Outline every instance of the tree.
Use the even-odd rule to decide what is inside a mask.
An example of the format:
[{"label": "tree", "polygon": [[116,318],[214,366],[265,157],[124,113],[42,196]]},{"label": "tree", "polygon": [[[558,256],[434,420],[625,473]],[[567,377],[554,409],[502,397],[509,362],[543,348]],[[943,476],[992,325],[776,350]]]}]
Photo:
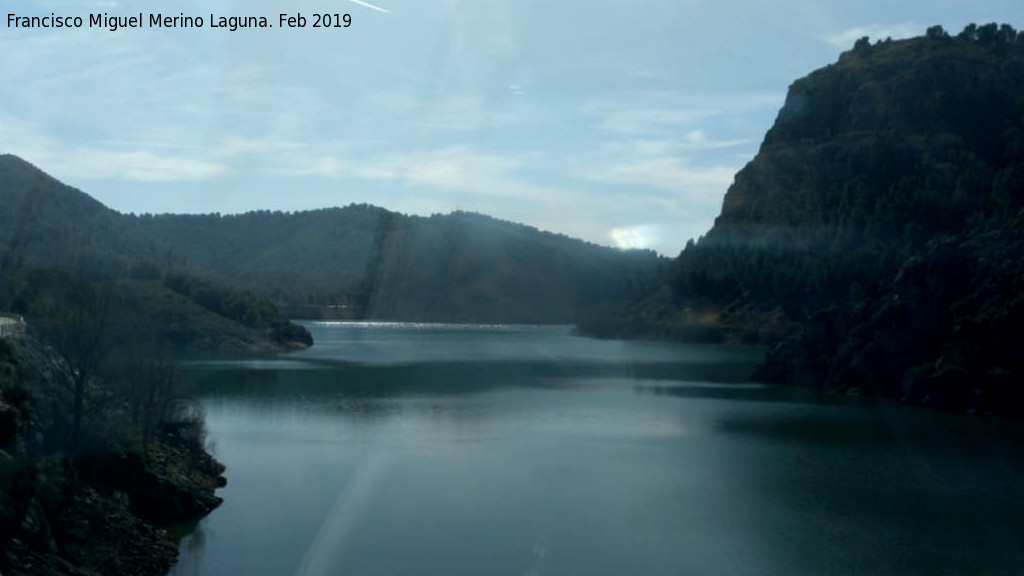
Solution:
[{"label": "tree", "polygon": [[926,37],[933,39],[944,39],[949,38],[949,35],[944,29],[941,25],[930,26],[926,31]]},{"label": "tree", "polygon": [[127,406],[130,419],[135,432],[140,435],[143,455],[147,455],[152,437],[162,426],[172,420],[175,415],[175,405],[181,400],[180,396],[181,384],[180,375],[175,365],[160,357],[156,351],[142,351],[131,354],[131,360],[121,366],[117,373],[118,386],[117,391]]},{"label": "tree", "polygon": [[71,420],[66,443],[72,454],[77,454],[81,450],[84,418],[87,410],[87,394],[111,347],[108,326],[111,302],[109,296],[101,293],[90,283],[75,276],[58,274],[61,285],[56,287],[57,291],[34,305],[33,324],[49,349],[42,354],[48,365],[51,378],[69,397]]},{"label": "tree", "polygon": [[986,46],[994,44],[1000,39],[999,34],[999,26],[995,23],[990,23],[977,28],[977,39],[978,43]]},{"label": "tree", "polygon": [[960,39],[973,41],[977,40],[977,35],[978,29],[977,24],[973,23],[969,23],[964,29],[958,36]]}]

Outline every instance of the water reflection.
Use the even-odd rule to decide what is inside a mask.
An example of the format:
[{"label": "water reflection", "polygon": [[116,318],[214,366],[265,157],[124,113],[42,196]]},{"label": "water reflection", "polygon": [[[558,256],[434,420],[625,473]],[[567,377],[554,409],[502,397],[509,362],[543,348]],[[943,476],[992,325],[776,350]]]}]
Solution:
[{"label": "water reflection", "polygon": [[206,518],[202,518],[184,522],[169,528],[168,531],[173,540],[179,544],[179,556],[176,571],[183,573],[199,573],[203,567],[204,553],[208,538],[208,531],[205,527]]},{"label": "water reflection", "polygon": [[744,381],[760,350],[599,342],[570,337],[562,327],[500,328],[316,325],[316,348],[284,357],[192,363],[185,373],[201,394],[220,458],[228,465],[229,484],[221,494],[227,501],[184,544],[183,560],[174,574],[511,574],[859,574],[1012,573],[1024,560],[1013,543],[1024,541],[1024,506],[1014,495],[1024,437],[1021,426],[909,409],[886,403],[828,396],[810,390],[754,385]]}]

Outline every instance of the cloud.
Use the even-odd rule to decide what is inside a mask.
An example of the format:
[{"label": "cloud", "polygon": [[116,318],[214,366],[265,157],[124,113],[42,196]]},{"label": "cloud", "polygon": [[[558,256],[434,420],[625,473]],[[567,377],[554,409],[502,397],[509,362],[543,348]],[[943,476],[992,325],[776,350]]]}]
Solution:
[{"label": "cloud", "polygon": [[308,143],[292,140],[276,140],[264,138],[249,138],[235,135],[231,135],[221,139],[216,147],[215,154],[220,157],[235,159],[242,157],[255,157],[259,161],[264,161],[266,156],[307,150],[311,147]]},{"label": "cloud", "polygon": [[586,116],[599,118],[596,128],[605,131],[634,136],[656,134],[675,133],[687,128],[695,129],[697,125],[717,117],[727,116],[734,117],[755,110],[778,107],[782,98],[778,93],[754,93],[687,95],[673,91],[635,92],[616,99],[595,99],[584,103],[580,110]]},{"label": "cloud", "polygon": [[128,34],[105,34],[102,41],[85,32],[73,34],[46,34],[19,39],[15,47],[13,37],[0,38],[0,53],[17,54],[11,58],[0,58],[0,74],[19,80],[0,85],[0,98],[5,103],[0,114],[0,148],[22,155],[61,178],[142,182],[177,182],[214,179],[250,170],[245,161],[279,153],[269,145],[296,147],[306,126],[297,109],[325,117],[321,101],[304,88],[275,81],[275,70],[261,65],[236,66],[225,70],[210,62],[187,57],[174,67],[165,67],[157,51],[140,50]]},{"label": "cloud", "polygon": [[[522,115],[511,109],[503,109],[498,101],[488,101],[475,94],[464,94],[460,95],[448,95],[425,102],[409,115],[410,125],[464,131],[468,131],[499,128],[519,122],[523,119]],[[512,94],[525,95],[521,87],[516,87],[519,92]]]},{"label": "cloud", "polygon": [[692,130],[686,134],[683,141],[685,148],[692,150],[699,150],[703,151],[725,149],[749,144],[752,142],[749,138],[737,139],[729,139],[717,140],[708,138],[703,130]]},{"label": "cloud", "polygon": [[[694,153],[709,149],[726,148],[741,145],[746,141],[716,140],[707,138],[702,131],[690,132],[683,140],[629,140],[606,143],[601,148],[600,153],[575,160],[575,176],[588,180],[629,186],[630,195],[639,194],[637,187],[671,193],[671,201],[693,203],[697,206],[704,207],[718,204],[739,166],[716,163],[706,164],[696,162],[693,157]],[[664,194],[656,194],[651,198],[664,198]]]},{"label": "cloud", "polygon": [[826,43],[841,49],[850,49],[858,39],[866,36],[874,40],[889,38],[896,40],[917,36],[923,33],[924,26],[908,22],[900,24],[873,24],[848,29],[828,36],[823,39]]},{"label": "cloud", "polygon": [[116,141],[97,142],[93,145],[71,145],[46,135],[44,131],[30,123],[7,116],[0,116],[0,150],[20,155],[58,178],[76,180],[109,179],[149,182],[174,182],[209,179],[227,175],[231,170],[224,164],[183,154],[184,148],[173,144],[163,145],[151,142],[141,145],[132,142]]},{"label": "cloud", "polygon": [[548,200],[554,195],[571,198],[579,195],[574,191],[534,183],[527,172],[537,170],[540,159],[537,155],[526,153],[503,153],[491,152],[464,145],[455,145],[437,149],[420,149],[404,153],[366,154],[350,144],[342,143],[334,145],[334,151],[310,155],[304,154],[285,155],[278,159],[272,171],[284,176],[309,176],[339,179],[351,178],[384,181],[410,189],[428,189],[441,194],[468,193],[476,196],[505,197],[526,201]]},{"label": "cloud", "polygon": [[109,179],[139,182],[177,182],[212,179],[228,175],[232,171],[222,163],[192,158],[186,156],[160,153],[150,150],[127,150],[93,149],[82,147],[64,147],[60,145],[48,145],[37,143],[13,143],[0,140],[0,148],[22,156],[61,179],[72,180],[86,180]]},{"label": "cloud", "polygon": [[272,160],[272,166],[269,170],[273,174],[289,177],[314,177],[336,179],[354,178],[372,180],[395,180],[399,179],[398,164],[392,159],[361,160],[352,155],[315,152],[311,154],[285,155]]},{"label": "cloud", "polygon": [[64,151],[56,158],[52,158],[48,164],[54,172],[81,179],[100,179],[113,178],[134,181],[165,182],[199,180],[221,177],[230,173],[228,167],[219,163],[141,150],[133,151],[70,149]]},{"label": "cloud", "polygon": [[656,130],[689,125],[716,115],[720,112],[713,109],[627,109],[609,113],[598,125],[600,129],[628,134],[644,134]]},{"label": "cloud", "polygon": [[719,166],[699,167],[689,165],[681,158],[664,156],[613,163],[595,168],[588,176],[592,179],[604,182],[646,187],[674,193],[674,202],[686,202],[691,206],[717,206],[729,185],[733,179],[736,169],[732,167]]},{"label": "cloud", "polygon": [[709,138],[703,130],[692,130],[687,132],[680,138],[652,139],[639,138],[605,143],[602,147],[603,151],[610,154],[615,154],[646,157],[661,155],[678,155],[686,153],[714,151],[747,145],[754,142],[750,139],[719,139]]}]

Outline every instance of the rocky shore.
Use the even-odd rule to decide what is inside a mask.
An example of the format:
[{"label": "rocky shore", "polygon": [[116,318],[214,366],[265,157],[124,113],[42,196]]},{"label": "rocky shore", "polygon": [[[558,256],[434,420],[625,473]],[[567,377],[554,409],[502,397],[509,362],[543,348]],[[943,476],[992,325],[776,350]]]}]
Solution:
[{"label": "rocky shore", "polygon": [[[223,466],[206,449],[206,433],[202,414],[176,399],[168,369],[156,363],[131,373],[127,385],[113,372],[94,382],[88,389],[90,411],[79,436],[68,435],[68,390],[56,375],[64,365],[49,349],[27,337],[16,341],[0,339],[0,574],[7,576],[159,576],[167,573],[178,557],[178,549],[167,530],[171,525],[203,516],[222,504],[215,491],[226,484]],[[141,391],[151,401],[139,403]],[[165,401],[153,402],[162,394]]]},{"label": "rocky shore", "polygon": [[10,474],[20,486],[4,494],[1,573],[7,576],[97,576],[101,575],[152,576],[166,574],[178,557],[177,545],[165,529],[172,524],[202,516],[220,505],[221,501],[213,492],[225,484],[224,467],[207,453],[189,448],[171,434],[152,445],[147,459],[135,454],[107,454],[86,459],[75,468],[67,463],[45,462]]}]

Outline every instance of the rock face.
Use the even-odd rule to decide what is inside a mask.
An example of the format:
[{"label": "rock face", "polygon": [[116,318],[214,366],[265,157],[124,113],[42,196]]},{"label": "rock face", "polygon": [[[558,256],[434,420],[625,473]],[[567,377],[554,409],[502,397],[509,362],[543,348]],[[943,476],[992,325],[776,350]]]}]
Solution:
[{"label": "rock face", "polygon": [[[165,574],[177,559],[177,547],[162,527],[206,514],[222,503],[213,490],[224,485],[223,466],[204,452],[195,452],[169,436],[153,444],[145,458],[138,455],[96,455],[86,458],[73,468],[64,463],[33,463],[4,476],[8,489],[0,492],[3,536],[0,542],[0,569],[4,575],[96,576],[108,574],[150,576]],[[79,485],[71,488],[76,474]]]},{"label": "rock face", "polygon": [[108,492],[119,492],[127,497],[131,513],[144,520],[160,527],[205,515],[220,505],[223,501],[213,492],[227,483],[223,475],[225,468],[207,453],[191,449],[170,436],[152,445],[144,458],[139,453],[106,455],[94,459],[82,469],[82,477],[91,484]]}]

